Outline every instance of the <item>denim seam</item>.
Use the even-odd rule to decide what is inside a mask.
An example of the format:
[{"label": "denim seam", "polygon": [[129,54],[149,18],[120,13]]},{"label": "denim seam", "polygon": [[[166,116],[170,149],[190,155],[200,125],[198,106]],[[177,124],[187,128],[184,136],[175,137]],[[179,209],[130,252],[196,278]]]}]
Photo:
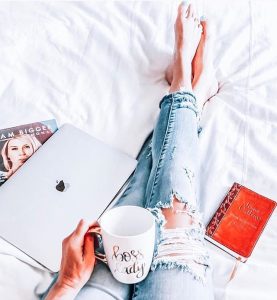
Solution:
[{"label": "denim seam", "polygon": [[132,299],[135,299],[137,296],[138,292],[138,288],[139,288],[138,284],[134,284],[133,292]]},{"label": "denim seam", "polygon": [[129,192],[133,186],[135,182],[134,178],[135,174],[134,174],[127,187],[122,195],[118,201],[118,203],[121,202],[122,199],[128,196]]}]

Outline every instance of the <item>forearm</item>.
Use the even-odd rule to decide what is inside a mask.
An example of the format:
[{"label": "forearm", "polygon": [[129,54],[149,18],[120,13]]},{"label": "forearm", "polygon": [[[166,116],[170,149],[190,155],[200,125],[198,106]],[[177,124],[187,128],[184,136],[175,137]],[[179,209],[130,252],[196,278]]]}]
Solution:
[{"label": "forearm", "polygon": [[52,288],[50,290],[45,300],[73,300],[76,296],[78,294],[79,290],[77,290],[67,287],[60,285],[57,281]]}]

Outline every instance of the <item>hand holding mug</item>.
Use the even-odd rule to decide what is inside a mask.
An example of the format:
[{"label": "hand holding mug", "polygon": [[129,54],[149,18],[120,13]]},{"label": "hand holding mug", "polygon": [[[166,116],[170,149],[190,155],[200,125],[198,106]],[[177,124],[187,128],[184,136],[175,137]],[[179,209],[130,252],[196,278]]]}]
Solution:
[{"label": "hand holding mug", "polygon": [[94,244],[93,237],[89,234],[87,232],[91,225],[82,220],[81,220],[78,225],[76,229],[67,237],[63,240],[62,249],[62,258],[60,270],[59,275],[57,282],[60,286],[68,287],[75,290],[79,290],[83,287],[90,277],[95,265]]},{"label": "hand holding mug", "polygon": [[152,214],[146,209],[136,206],[120,206],[112,209],[106,212],[101,218],[99,222],[100,226],[90,229],[89,232],[102,235],[102,237],[105,255],[96,253],[96,258],[97,258],[107,263],[114,277],[120,282],[128,284],[133,284],[142,281],[148,274],[151,264],[154,250],[155,236],[155,220]]}]

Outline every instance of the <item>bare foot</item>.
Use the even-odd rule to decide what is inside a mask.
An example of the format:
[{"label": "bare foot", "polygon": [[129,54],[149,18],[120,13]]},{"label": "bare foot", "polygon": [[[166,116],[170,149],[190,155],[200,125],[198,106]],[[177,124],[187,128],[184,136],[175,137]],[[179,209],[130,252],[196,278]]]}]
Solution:
[{"label": "bare foot", "polygon": [[194,58],[192,64],[192,70],[193,78],[192,85],[193,91],[196,96],[200,108],[202,109],[205,103],[218,92],[218,82],[215,76],[215,70],[213,65],[214,37],[210,26],[207,21],[201,21],[202,26],[203,30],[199,44]]},{"label": "bare foot", "polygon": [[178,8],[178,12],[175,24],[175,46],[173,62],[168,68],[166,72],[166,77],[168,81],[171,85],[170,92],[179,91],[177,90],[185,89],[192,92],[192,85],[191,81],[192,73],[192,62],[201,37],[202,27],[198,19],[193,5],[191,3],[187,8],[184,4],[180,4]]}]

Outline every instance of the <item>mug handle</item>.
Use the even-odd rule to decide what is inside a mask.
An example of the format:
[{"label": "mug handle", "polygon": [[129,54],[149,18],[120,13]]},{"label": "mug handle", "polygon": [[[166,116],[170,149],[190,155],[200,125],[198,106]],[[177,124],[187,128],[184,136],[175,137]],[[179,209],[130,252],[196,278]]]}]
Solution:
[{"label": "mug handle", "polygon": [[[101,237],[102,239],[101,227],[98,225],[96,225],[96,226],[89,229],[88,232],[89,233],[93,235],[95,234],[96,235]],[[106,264],[107,264],[107,262],[106,255],[101,253],[97,251],[95,251],[95,257],[99,260]]]}]

